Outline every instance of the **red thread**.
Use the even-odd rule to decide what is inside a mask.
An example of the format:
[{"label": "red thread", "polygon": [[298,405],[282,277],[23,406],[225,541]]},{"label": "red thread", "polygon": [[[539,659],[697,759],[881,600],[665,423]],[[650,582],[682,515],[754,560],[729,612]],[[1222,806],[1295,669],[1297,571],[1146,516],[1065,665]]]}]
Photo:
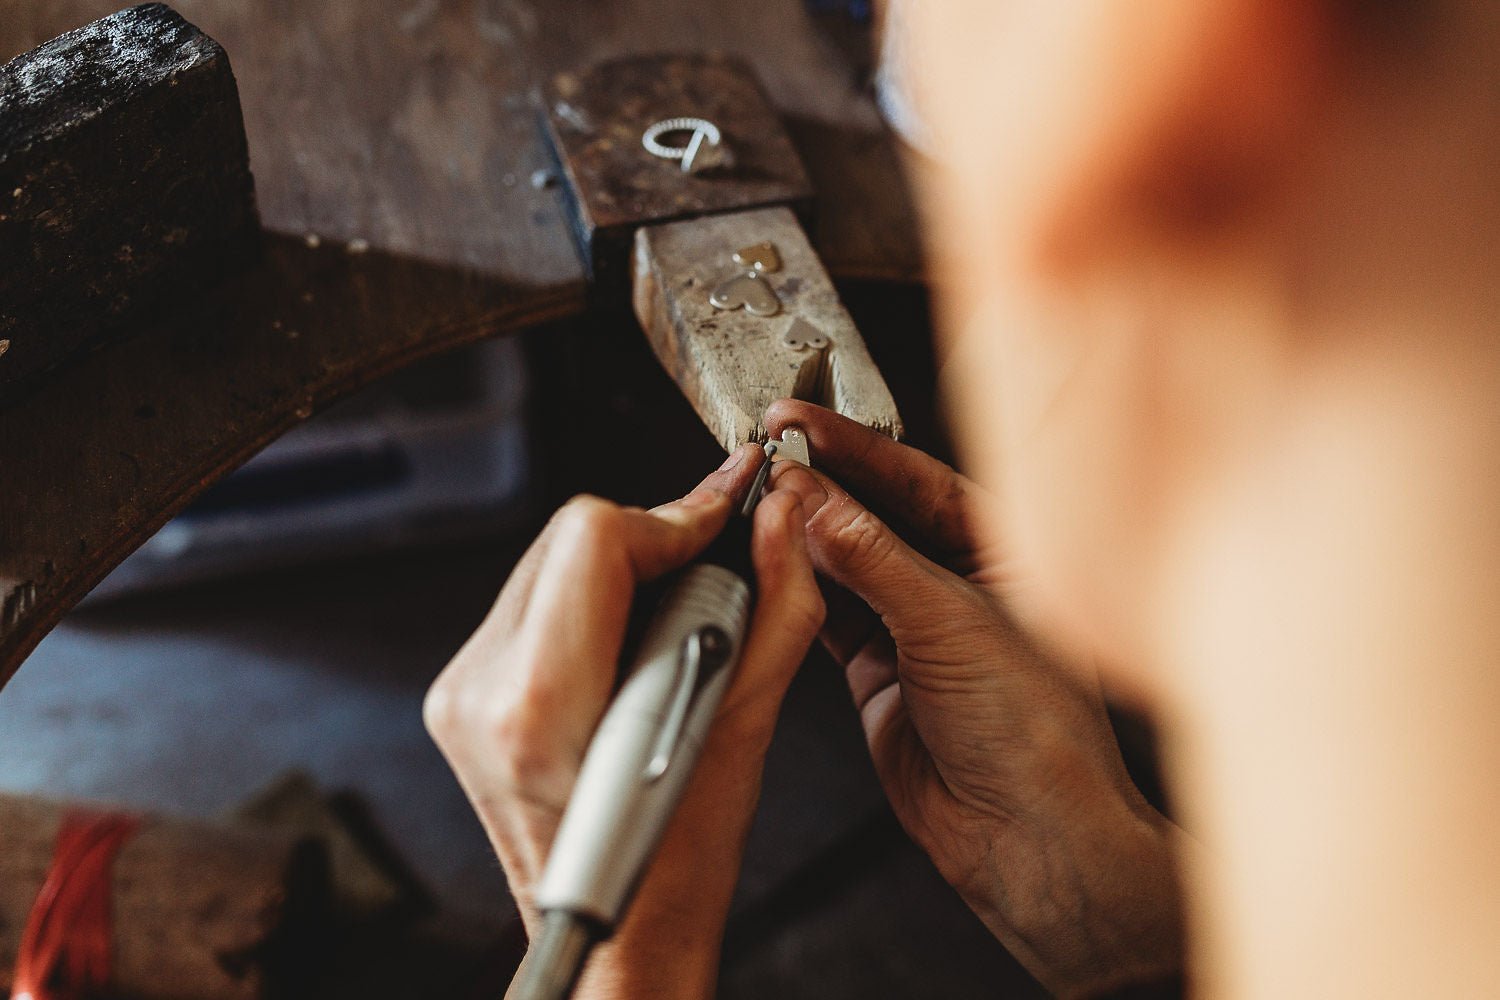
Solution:
[{"label": "red thread", "polygon": [[134,816],[75,813],[65,817],[58,834],[52,863],[23,930],[10,1000],[74,1000],[102,990],[109,980],[112,936],[111,872],[115,855],[140,824]]}]

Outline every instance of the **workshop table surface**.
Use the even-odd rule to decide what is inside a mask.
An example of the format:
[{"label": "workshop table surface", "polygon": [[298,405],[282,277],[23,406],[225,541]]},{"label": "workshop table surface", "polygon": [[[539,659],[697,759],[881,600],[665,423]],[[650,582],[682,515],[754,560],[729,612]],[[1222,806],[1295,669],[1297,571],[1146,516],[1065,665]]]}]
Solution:
[{"label": "workshop table surface", "polygon": [[[284,0],[181,0],[176,9],[225,47],[238,82],[264,238],[260,262],[211,289],[186,289],[130,336],[73,364],[0,415],[0,680],[90,586],[200,491],[310,414],[386,371],[478,338],[576,314],[588,305],[583,272],[568,232],[559,186],[532,182],[551,166],[536,125],[539,87],[554,74],[621,54],[679,49],[719,50],[747,59],[783,116],[820,195],[814,239],[833,276],[911,281],[921,270],[915,227],[893,144],[872,101],[868,73],[848,32],[830,31],[797,0],[708,4],[685,1],[565,3],[487,0],[289,3]],[[9,57],[115,9],[107,0],[9,0],[0,19],[0,59]]]},{"label": "workshop table surface", "polygon": [[[726,51],[748,60],[784,117],[821,197],[813,239],[834,277],[912,282],[921,268],[911,209],[856,43],[795,0],[756,3],[643,2],[181,0],[173,6],[227,49],[239,85],[265,243],[259,264],[174,306],[0,412],[0,683],[87,588],[199,492],[294,424],[370,380],[431,352],[580,313],[589,300],[536,126],[538,87],[553,73],[621,54],[683,49]],[[287,768],[306,769],[323,787],[353,790],[445,910],[470,921],[479,937],[505,934],[515,919],[499,869],[467,802],[420,726],[421,693],[487,608],[527,534],[483,545],[241,580],[82,610],[46,639],[0,697],[0,789],[94,798],[200,816],[220,814]],[[1039,991],[969,913],[894,824],[865,758],[856,719],[836,670],[817,658],[794,686],[768,764],[766,787],[725,949],[724,997],[1033,996]],[[0,60],[117,8],[106,0],[5,0],[0,5]],[[406,995],[397,976],[364,995]]]}]

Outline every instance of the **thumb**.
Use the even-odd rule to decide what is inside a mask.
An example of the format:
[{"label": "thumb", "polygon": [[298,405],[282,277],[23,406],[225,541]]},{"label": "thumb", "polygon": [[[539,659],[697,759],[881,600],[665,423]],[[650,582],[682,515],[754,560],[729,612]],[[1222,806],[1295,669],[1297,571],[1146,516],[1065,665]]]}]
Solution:
[{"label": "thumb", "polygon": [[817,570],[860,598],[880,617],[898,646],[906,649],[927,644],[934,634],[933,624],[961,611],[956,604],[965,604],[968,588],[952,573],[918,553],[878,517],[823,475],[791,462],[777,468],[776,488],[799,495],[806,518],[807,547]]}]

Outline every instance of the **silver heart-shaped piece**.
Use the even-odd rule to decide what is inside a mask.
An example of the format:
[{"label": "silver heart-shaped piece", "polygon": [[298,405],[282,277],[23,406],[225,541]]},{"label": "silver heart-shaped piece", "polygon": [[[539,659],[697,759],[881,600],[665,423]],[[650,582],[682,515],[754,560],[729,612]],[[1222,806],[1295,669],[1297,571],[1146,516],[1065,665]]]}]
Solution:
[{"label": "silver heart-shaped piece", "polygon": [[782,344],[794,350],[802,350],[806,348],[821,350],[829,346],[829,339],[814,324],[799,316],[792,320],[782,337]]},{"label": "silver heart-shaped piece", "polygon": [[764,317],[774,316],[780,311],[781,303],[775,292],[759,273],[751,271],[736,275],[718,286],[710,295],[710,302],[715,308],[723,310],[734,310],[742,307],[753,315]]}]

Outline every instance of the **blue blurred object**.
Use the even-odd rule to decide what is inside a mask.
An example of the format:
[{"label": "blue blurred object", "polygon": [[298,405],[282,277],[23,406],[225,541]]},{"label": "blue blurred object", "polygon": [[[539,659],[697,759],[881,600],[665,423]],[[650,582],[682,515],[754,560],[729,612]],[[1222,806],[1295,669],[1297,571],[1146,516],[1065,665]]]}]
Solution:
[{"label": "blue blurred object", "polygon": [[872,6],[869,0],[806,0],[806,7],[815,14],[844,14],[856,21],[863,22],[867,21],[871,18]]}]

